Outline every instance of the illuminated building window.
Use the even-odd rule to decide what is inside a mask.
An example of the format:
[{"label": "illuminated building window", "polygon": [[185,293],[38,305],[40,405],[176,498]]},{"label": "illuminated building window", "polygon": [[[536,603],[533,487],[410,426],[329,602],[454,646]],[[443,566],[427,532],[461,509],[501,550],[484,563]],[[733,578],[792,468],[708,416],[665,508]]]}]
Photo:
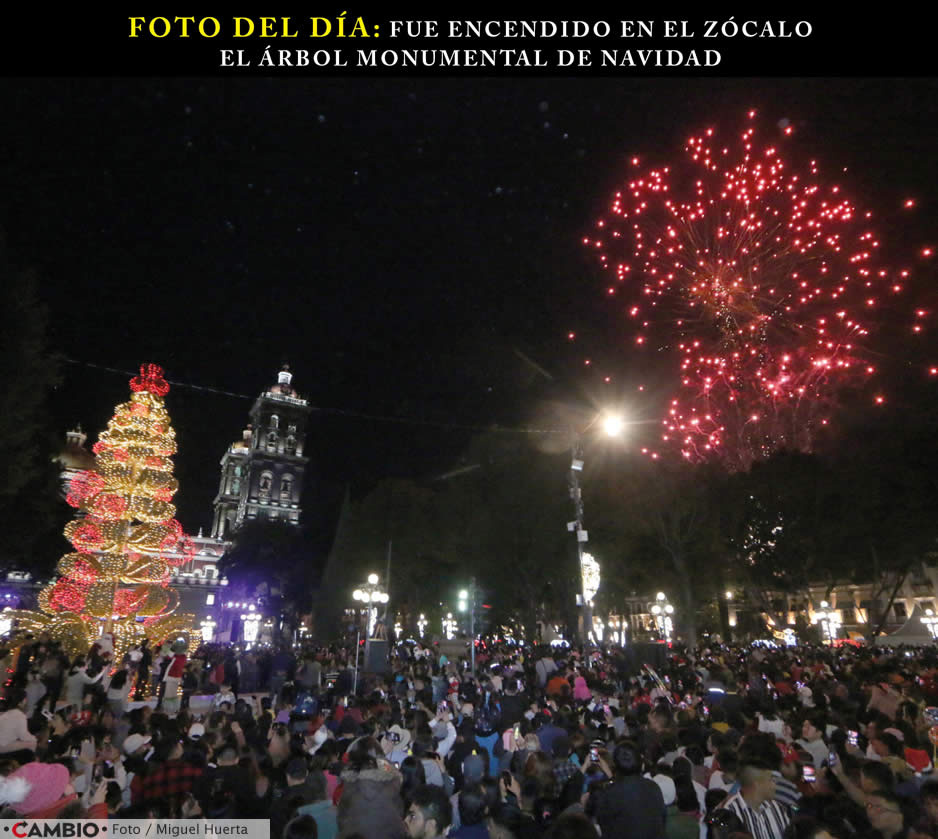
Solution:
[{"label": "illuminated building window", "polygon": [[206,597],[206,605],[214,605],[215,601],[215,593],[209,593]]}]

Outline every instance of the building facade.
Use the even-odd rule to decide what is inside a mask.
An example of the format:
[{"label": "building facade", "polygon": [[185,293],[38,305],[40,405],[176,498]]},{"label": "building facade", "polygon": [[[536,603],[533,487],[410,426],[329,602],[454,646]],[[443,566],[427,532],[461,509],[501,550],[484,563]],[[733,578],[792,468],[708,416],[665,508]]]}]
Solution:
[{"label": "building facade", "polygon": [[301,511],[301,494],[308,458],[303,455],[305,432],[311,408],[292,386],[292,375],[288,367],[284,365],[276,383],[258,396],[250,411],[251,424],[244,430],[241,438],[230,445],[222,458],[219,490],[214,502],[213,538],[225,540],[246,521],[257,520],[281,521],[294,525],[298,524]]}]

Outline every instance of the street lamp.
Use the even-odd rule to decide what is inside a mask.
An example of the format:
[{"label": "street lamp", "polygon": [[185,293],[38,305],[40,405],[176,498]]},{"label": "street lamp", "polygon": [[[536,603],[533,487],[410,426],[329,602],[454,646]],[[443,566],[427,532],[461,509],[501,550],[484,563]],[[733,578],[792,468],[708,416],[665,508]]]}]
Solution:
[{"label": "street lamp", "polygon": [[664,592],[657,592],[655,603],[651,605],[650,611],[654,617],[659,634],[663,637],[666,643],[670,644],[673,627],[672,616],[674,612],[674,606],[668,601]]},{"label": "street lamp", "polygon": [[261,618],[260,614],[255,611],[255,605],[250,604],[248,613],[241,614],[241,618],[243,630],[243,638],[246,644],[247,649],[257,640],[259,626]]},{"label": "street lamp", "polygon": [[[366,639],[371,637],[377,616],[377,604],[386,604],[389,600],[389,595],[379,588],[379,576],[373,573],[367,577],[367,583],[360,588],[354,590],[352,596],[355,601],[364,604],[368,618],[366,628]],[[357,691],[357,686],[359,667],[359,654],[361,630],[358,626],[356,634],[356,649],[355,674],[353,688],[353,693]]]},{"label": "street lamp", "polygon": [[442,619],[442,628],[446,640],[452,640],[456,632],[457,622],[453,617],[452,613],[448,612],[445,618]]},{"label": "street lamp", "polygon": [[938,639],[938,617],[931,608],[925,610],[925,615],[920,619],[926,626],[934,639]]},{"label": "street lamp", "polygon": [[828,602],[825,600],[820,603],[821,609],[815,613],[815,622],[822,623],[830,644],[832,644],[837,636],[838,630],[841,623],[839,612],[831,608]]},{"label": "street lamp", "polygon": [[463,589],[458,592],[458,609],[462,612],[468,612],[469,616],[470,658],[471,674],[475,676],[475,623],[476,601],[477,591],[474,578],[471,582],[469,589]]},{"label": "street lamp", "polygon": [[214,638],[214,633],[216,624],[215,620],[209,618],[200,621],[201,633],[203,642],[208,643],[212,642]]},{"label": "street lamp", "polygon": [[[599,564],[592,556],[584,551],[584,546],[588,541],[588,533],[584,528],[584,515],[582,494],[579,477],[584,467],[582,435],[599,420],[606,436],[618,437],[624,429],[624,421],[618,415],[604,414],[595,417],[581,432],[574,429],[571,457],[569,492],[574,505],[575,521],[568,523],[568,530],[575,533],[579,566],[581,577],[581,591],[577,598],[582,600],[583,614],[583,640],[587,642],[593,637],[592,599],[598,590],[600,577]],[[588,557],[591,564],[584,561]]]},{"label": "street lamp", "polygon": [[377,615],[377,604],[386,604],[389,600],[389,595],[380,589],[378,574],[370,574],[367,579],[367,583],[353,592],[353,599],[364,604],[368,615],[368,621],[366,629],[366,637],[370,638],[373,633]]}]

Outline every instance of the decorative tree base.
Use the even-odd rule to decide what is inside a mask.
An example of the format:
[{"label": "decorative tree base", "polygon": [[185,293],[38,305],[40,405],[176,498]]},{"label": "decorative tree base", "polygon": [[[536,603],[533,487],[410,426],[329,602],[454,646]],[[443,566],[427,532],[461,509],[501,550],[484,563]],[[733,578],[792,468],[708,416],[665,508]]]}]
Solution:
[{"label": "decorative tree base", "polygon": [[[104,631],[104,623],[67,612],[50,615],[39,612],[16,610],[7,614],[16,621],[20,632],[36,635],[45,634],[52,640],[59,642],[71,658],[87,654],[91,647]],[[111,627],[114,643],[113,661],[118,662],[134,647],[147,638],[153,647],[167,640],[184,639],[190,655],[197,649],[202,639],[199,630],[193,629],[194,617],[191,613],[161,617],[151,623],[137,621],[132,618],[114,619]]]}]

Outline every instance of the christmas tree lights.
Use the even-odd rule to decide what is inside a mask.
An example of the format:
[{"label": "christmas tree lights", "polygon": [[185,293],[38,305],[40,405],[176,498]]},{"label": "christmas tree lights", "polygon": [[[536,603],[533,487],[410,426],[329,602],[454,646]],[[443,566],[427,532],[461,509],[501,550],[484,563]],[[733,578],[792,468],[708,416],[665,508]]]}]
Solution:
[{"label": "christmas tree lights", "polygon": [[178,595],[169,585],[170,569],[191,560],[195,548],[174,516],[175,508],[170,502],[179,485],[172,474],[175,437],[163,400],[169,389],[161,368],[148,363],[130,383],[131,401],[121,404],[93,449],[96,457],[95,469],[79,473],[70,484],[66,500],[81,512],[63,531],[76,550],[63,556],[58,565],[59,579],[45,587],[38,596],[40,612],[16,611],[11,614],[21,630],[46,633],[74,655],[84,654],[104,631],[114,633],[114,660],[119,661],[128,649],[148,637],[152,643],[184,636],[191,646],[199,642],[192,615],[176,614]]}]

